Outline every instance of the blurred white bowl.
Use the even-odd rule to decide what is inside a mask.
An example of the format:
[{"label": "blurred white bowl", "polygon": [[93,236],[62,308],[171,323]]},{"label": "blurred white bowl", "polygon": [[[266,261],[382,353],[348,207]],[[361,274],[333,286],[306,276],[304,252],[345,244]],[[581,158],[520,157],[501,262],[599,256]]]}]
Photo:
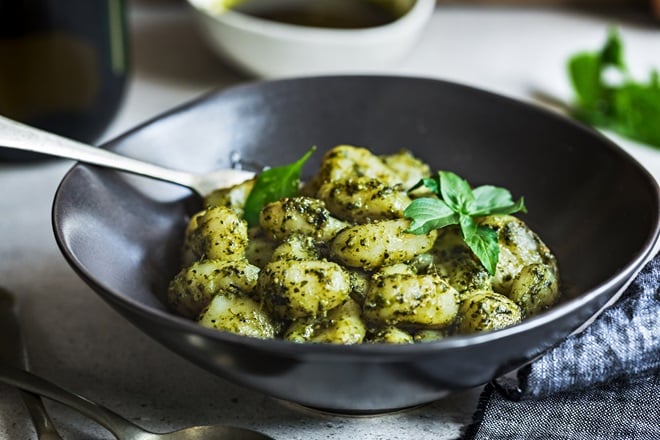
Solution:
[{"label": "blurred white bowl", "polygon": [[[411,0],[407,11],[389,23],[372,27],[354,28],[333,28],[296,25],[261,18],[233,9],[221,9],[221,0],[187,0],[192,7],[202,32],[214,50],[236,67],[252,76],[269,78],[291,76],[372,71],[391,66],[403,57],[416,41],[434,10],[435,0]],[[252,0],[248,3],[251,8],[274,5],[274,0]],[[289,0],[275,0],[279,6]]]}]

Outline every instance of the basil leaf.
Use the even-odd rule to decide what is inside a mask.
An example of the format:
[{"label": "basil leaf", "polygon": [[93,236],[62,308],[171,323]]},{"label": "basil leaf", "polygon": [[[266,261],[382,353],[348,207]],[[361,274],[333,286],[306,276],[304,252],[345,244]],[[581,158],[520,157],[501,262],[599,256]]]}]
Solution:
[{"label": "basil leaf", "polygon": [[440,194],[449,207],[458,213],[466,213],[466,208],[474,199],[471,188],[467,181],[463,179],[454,173],[446,171],[439,171],[440,190]]},{"label": "basil leaf", "polygon": [[404,217],[412,219],[412,220],[407,232],[419,235],[426,234],[435,229],[439,229],[452,224],[457,224],[459,219],[458,215],[443,201],[439,199],[425,197],[413,200],[404,211]]},{"label": "basil leaf", "polygon": [[497,263],[499,259],[499,254],[498,233],[494,230],[485,226],[479,226],[474,234],[468,237],[464,237],[465,241],[468,246],[477,257],[490,275],[494,275],[496,270]]},{"label": "basil leaf", "polygon": [[469,215],[460,215],[459,222],[461,228],[462,236],[466,241],[476,234],[478,228],[476,223],[473,218]]},{"label": "basil leaf", "polygon": [[573,89],[578,99],[578,104],[582,110],[594,111],[598,109],[598,104],[604,93],[604,88],[601,80],[602,66],[601,59],[598,54],[588,53],[580,53],[570,58],[568,64],[568,69],[569,75]]},{"label": "basil leaf", "polygon": [[423,179],[412,189],[424,186],[432,189],[439,198],[421,198],[413,200],[404,211],[404,216],[413,220],[407,232],[417,234],[426,234],[432,230],[455,224],[460,225],[462,238],[492,276],[499,260],[499,249],[497,232],[485,226],[478,226],[475,217],[493,214],[510,214],[518,212],[527,212],[522,198],[514,202],[510,192],[506,189],[490,185],[485,185],[472,189],[467,181],[452,172],[442,171],[437,174],[437,179],[431,178]]},{"label": "basil leaf", "polygon": [[246,201],[244,209],[244,218],[250,227],[259,224],[259,214],[265,205],[283,198],[296,196],[299,192],[300,180],[300,175],[304,164],[315,150],[317,147],[312,147],[298,160],[291,164],[270,168],[265,170],[258,175],[255,183]]},{"label": "basil leaf", "polygon": [[[623,43],[616,28],[612,28],[604,45],[600,51],[579,53],[571,57],[568,62],[568,73],[576,98],[572,113],[574,117],[588,124],[613,131],[621,135],[660,148],[660,88],[657,71],[652,71],[648,83],[635,81],[629,74],[624,57]],[[621,75],[621,80],[614,83],[608,83],[606,72],[613,69]]]},{"label": "basil leaf", "polygon": [[611,93],[611,87],[605,82],[604,75],[605,69],[614,68],[623,73],[627,70],[623,55],[623,44],[616,29],[612,28],[602,49],[598,52],[583,52],[570,57],[568,64],[569,76],[575,92],[578,98],[581,111],[594,112],[596,113],[606,111],[610,105]]},{"label": "basil leaf", "polygon": [[502,206],[513,205],[513,200],[510,192],[504,188],[488,185],[473,188],[474,202],[469,207],[470,214],[475,215],[485,215],[481,213],[489,213],[491,209]]},{"label": "basil leaf", "polygon": [[473,189],[474,198],[474,202],[468,206],[468,213],[473,216],[480,216],[492,214],[512,214],[518,212],[527,212],[523,198],[520,198],[518,201],[514,202],[510,192],[504,188],[487,185]]},{"label": "basil leaf", "polygon": [[524,203],[524,198],[522,197],[510,205],[494,207],[494,208],[490,210],[489,214],[513,214],[518,212],[527,213],[526,207]]},{"label": "basil leaf", "polygon": [[437,177],[425,177],[427,178],[422,178],[419,182],[409,189],[408,192],[411,192],[421,187],[425,187],[431,190],[435,194],[439,194],[439,188],[440,184]]},{"label": "basil leaf", "polygon": [[616,28],[613,27],[609,29],[607,41],[606,42],[599,55],[604,66],[612,66],[618,68],[623,71],[627,70],[626,64],[624,58],[623,44],[619,34]]},{"label": "basil leaf", "polygon": [[625,136],[651,145],[660,146],[660,86],[658,82],[658,73],[653,71],[649,85],[633,83],[625,84],[613,93],[612,111],[616,118],[610,125],[612,129]]}]

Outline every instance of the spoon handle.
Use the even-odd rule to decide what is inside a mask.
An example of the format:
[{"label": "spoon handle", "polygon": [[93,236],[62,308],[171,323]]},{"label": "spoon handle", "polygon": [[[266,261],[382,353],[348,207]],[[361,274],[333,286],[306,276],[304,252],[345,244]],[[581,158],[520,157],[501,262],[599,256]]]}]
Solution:
[{"label": "spoon handle", "polygon": [[32,420],[39,440],[62,440],[62,439],[49,416],[44,406],[40,397],[34,394],[21,390],[21,395],[24,403]]},{"label": "spoon handle", "polygon": [[52,383],[40,377],[28,372],[1,362],[0,367],[0,381],[29,392],[43,396],[61,403],[78,411],[94,420],[114,434],[119,439],[145,439],[152,438],[152,434],[135,425],[112,411],[81,396],[67,391]]},{"label": "spoon handle", "polygon": [[[28,369],[28,361],[16,309],[16,302],[13,294],[0,286],[0,359],[15,366]],[[20,394],[32,421],[39,440],[62,440],[43,405],[42,398],[20,389]]]},{"label": "spoon handle", "polygon": [[170,169],[131,158],[70,139],[0,116],[0,146],[9,148],[38,153],[70,159],[154,178],[160,180],[178,184],[189,188],[195,183],[195,176],[188,173]]}]

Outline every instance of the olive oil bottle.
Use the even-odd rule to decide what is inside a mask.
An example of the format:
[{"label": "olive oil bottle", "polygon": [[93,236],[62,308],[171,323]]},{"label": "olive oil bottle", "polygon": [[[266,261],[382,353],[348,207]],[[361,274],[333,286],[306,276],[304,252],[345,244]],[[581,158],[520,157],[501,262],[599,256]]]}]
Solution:
[{"label": "olive oil bottle", "polygon": [[[93,143],[103,132],[114,116],[120,104],[128,72],[127,33],[125,0],[0,0],[0,114],[36,127],[88,143]],[[32,153],[26,153],[0,148],[0,160],[27,160],[45,157]]]}]

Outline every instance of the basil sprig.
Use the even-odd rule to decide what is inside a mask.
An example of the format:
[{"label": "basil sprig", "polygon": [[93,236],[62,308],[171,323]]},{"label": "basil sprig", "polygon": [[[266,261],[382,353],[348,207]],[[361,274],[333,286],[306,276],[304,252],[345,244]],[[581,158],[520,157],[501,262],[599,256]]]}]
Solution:
[{"label": "basil sprig", "polygon": [[630,73],[625,61],[623,43],[616,28],[612,28],[602,48],[598,51],[577,53],[570,58],[567,65],[568,73],[575,95],[575,101],[572,110],[573,116],[587,124],[611,130],[629,138],[660,148],[660,75],[657,70],[652,70],[647,83],[636,81]]},{"label": "basil sprig", "polygon": [[452,172],[440,171],[435,176],[423,179],[411,189],[411,191],[423,186],[431,190],[437,197],[424,197],[416,199],[405,209],[404,216],[412,220],[407,232],[420,235],[451,225],[459,225],[463,239],[491,275],[495,273],[499,256],[498,233],[490,227],[477,225],[475,218],[492,214],[512,214],[518,212],[527,212],[523,198],[514,201],[509,191],[503,188],[489,185],[482,186],[472,189],[467,181]]},{"label": "basil sprig", "polygon": [[293,197],[299,194],[300,178],[302,167],[316,149],[316,147],[312,147],[296,162],[286,165],[270,168],[265,170],[258,175],[255,183],[246,201],[244,209],[244,218],[250,227],[259,224],[259,215],[262,209],[267,204],[288,197]]}]

